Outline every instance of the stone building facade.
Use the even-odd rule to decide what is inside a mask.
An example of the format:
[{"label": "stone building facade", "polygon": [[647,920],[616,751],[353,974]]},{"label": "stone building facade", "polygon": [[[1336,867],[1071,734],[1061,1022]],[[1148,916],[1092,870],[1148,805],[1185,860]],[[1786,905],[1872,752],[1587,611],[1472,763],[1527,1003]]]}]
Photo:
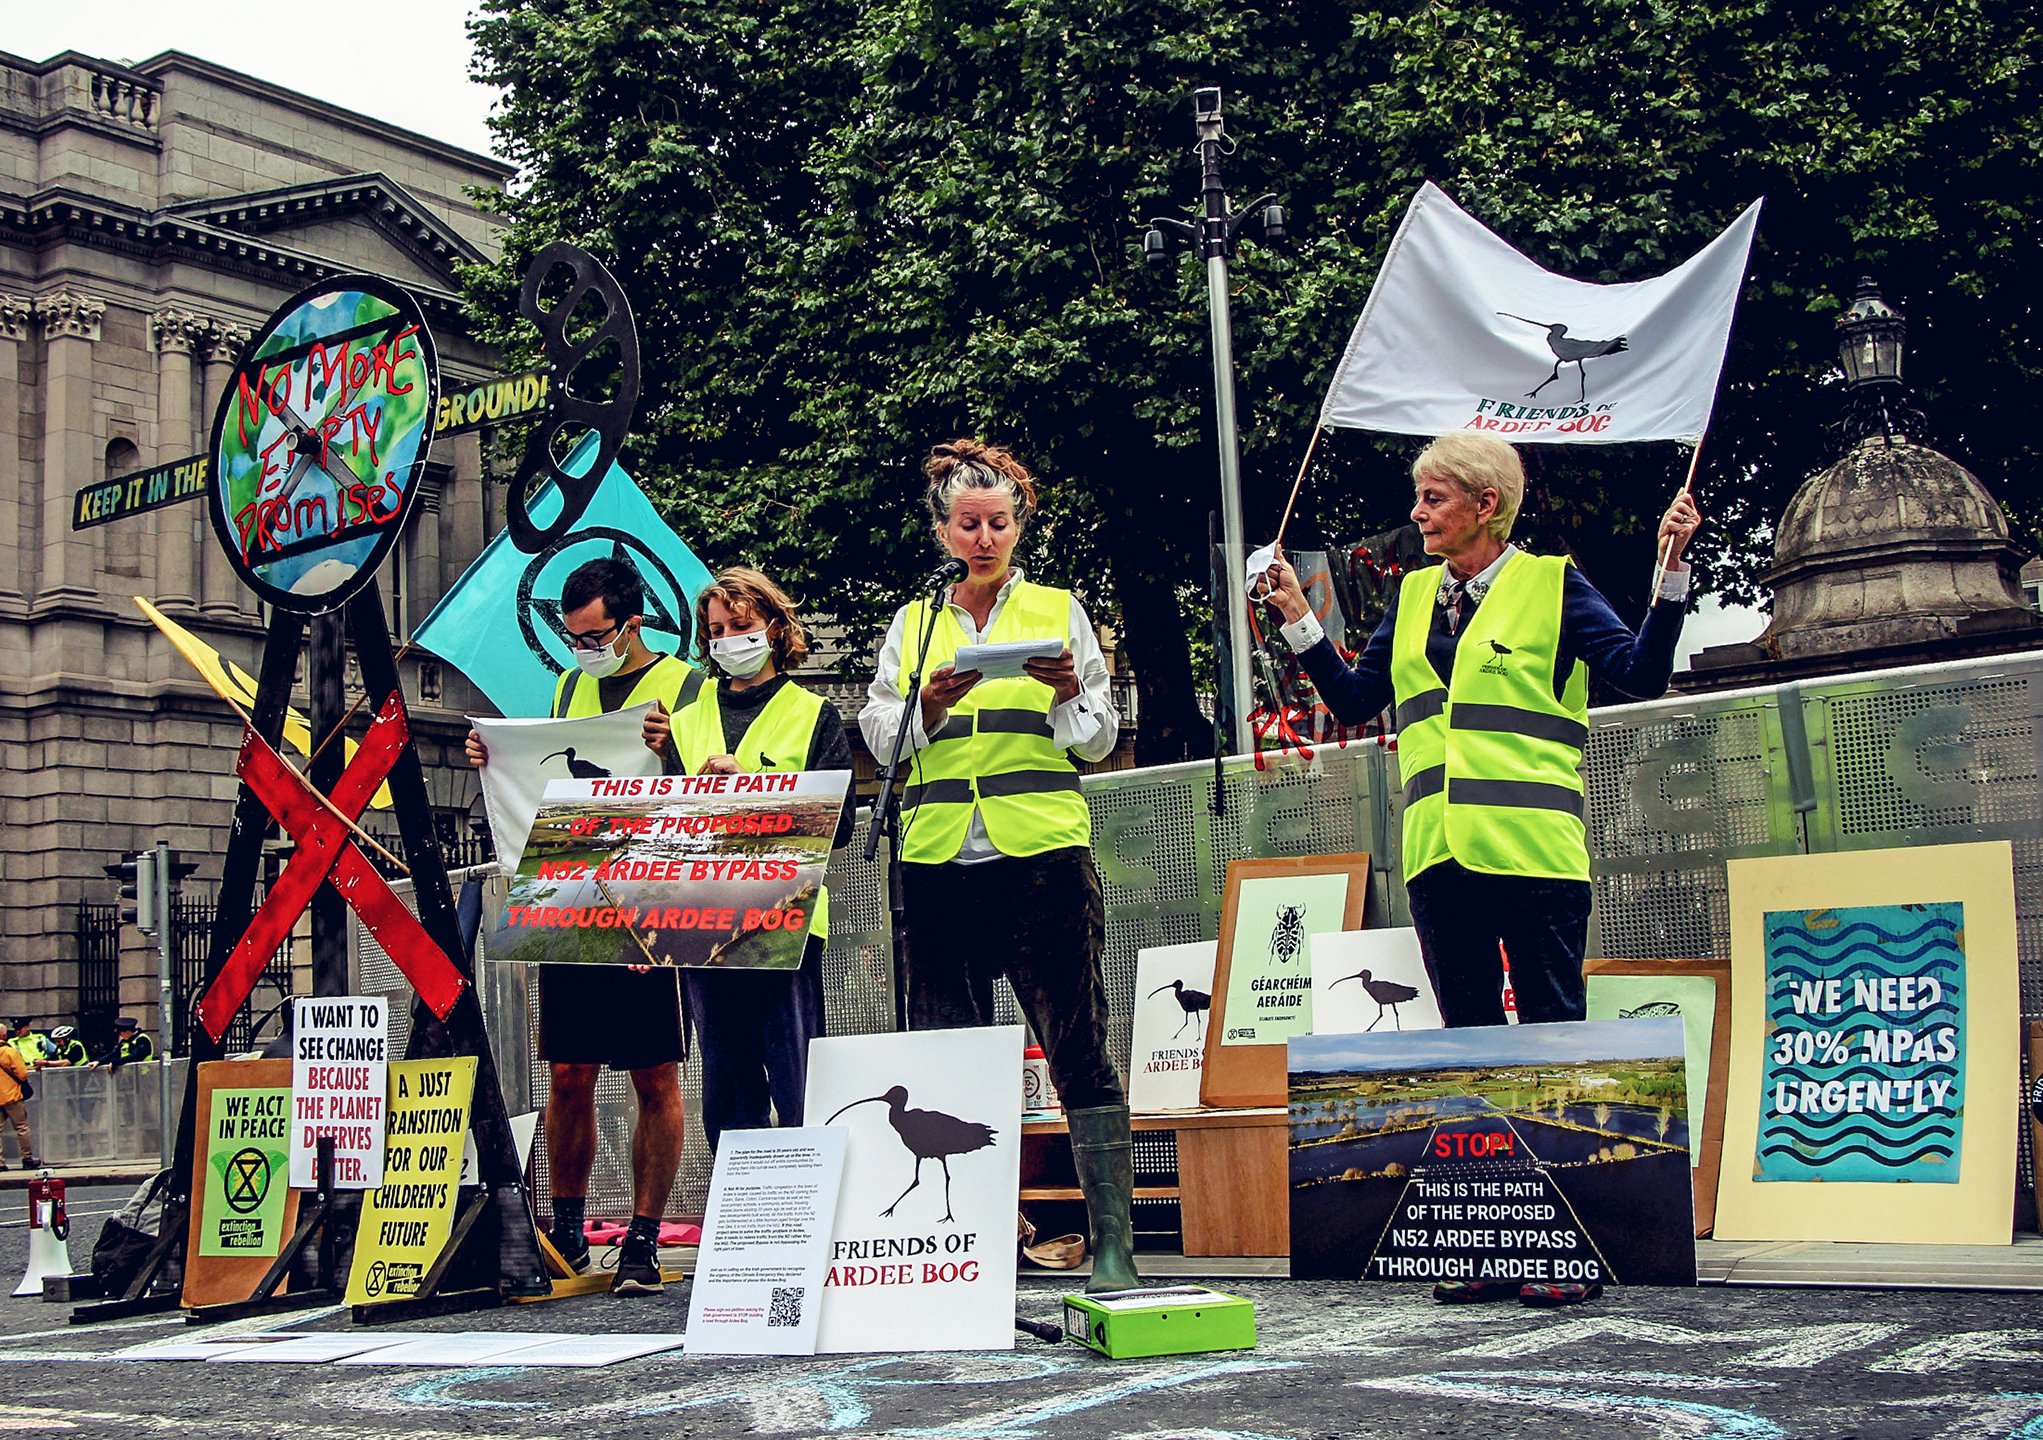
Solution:
[{"label": "stone building facade", "polygon": [[[73,496],[93,483],[207,449],[213,415],[238,349],[282,300],[319,279],[361,269],[394,278],[416,294],[434,331],[445,384],[482,381],[499,367],[465,330],[454,267],[492,255],[494,227],[467,192],[503,185],[510,172],[498,162],[173,51],[129,67],[70,52],[39,63],[0,53],[0,716],[0,1002],[50,1023],[77,1014],[81,1001],[80,902],[111,903],[115,886],[101,868],[160,837],[201,863],[192,886],[210,894],[233,805],[239,723],[133,604],[144,595],[252,674],[258,666],[265,616],[230,573],[199,499],[74,532]],[[399,642],[485,543],[494,522],[480,434],[439,441],[420,506],[381,582]],[[473,776],[453,753],[475,698],[458,673],[425,656],[403,662],[436,809],[456,828],[477,799]],[[154,1016],[155,963],[132,928],[122,933],[116,1000]]]}]

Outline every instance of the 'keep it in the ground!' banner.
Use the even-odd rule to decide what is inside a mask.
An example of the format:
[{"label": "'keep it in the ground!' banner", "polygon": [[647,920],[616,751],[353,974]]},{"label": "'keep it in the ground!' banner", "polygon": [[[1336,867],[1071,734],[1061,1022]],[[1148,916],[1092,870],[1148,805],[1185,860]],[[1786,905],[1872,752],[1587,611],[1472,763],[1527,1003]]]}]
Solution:
[{"label": "'keep it in the ground!' banner", "polygon": [[523,963],[718,966],[753,969],[795,969],[824,898],[823,885],[851,771],[560,780],[549,784],[511,885],[502,920],[487,945],[490,959]]}]

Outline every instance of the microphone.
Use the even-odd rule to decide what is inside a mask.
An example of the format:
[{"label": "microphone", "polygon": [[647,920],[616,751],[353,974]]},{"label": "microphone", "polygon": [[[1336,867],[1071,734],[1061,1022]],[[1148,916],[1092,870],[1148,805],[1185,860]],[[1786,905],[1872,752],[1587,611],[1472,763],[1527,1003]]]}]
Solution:
[{"label": "microphone", "polygon": [[930,576],[929,585],[936,586],[963,580],[968,573],[968,567],[963,560],[953,557],[943,562]]}]

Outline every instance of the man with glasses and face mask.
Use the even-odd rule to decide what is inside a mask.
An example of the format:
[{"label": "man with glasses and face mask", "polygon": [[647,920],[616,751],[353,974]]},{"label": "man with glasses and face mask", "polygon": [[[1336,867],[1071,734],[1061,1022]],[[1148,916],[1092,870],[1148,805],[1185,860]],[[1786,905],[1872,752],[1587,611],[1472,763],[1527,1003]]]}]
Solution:
[{"label": "man with glasses and face mask", "polygon": [[[684,1113],[677,1075],[684,1048],[677,980],[673,969],[541,965],[539,969],[540,1049],[550,1066],[551,1090],[545,1125],[552,1207],[549,1237],[574,1270],[587,1269],[590,1251],[583,1233],[588,1179],[596,1156],[595,1089],[602,1067],[629,1072],[639,1105],[632,1143],[634,1205],[612,1292],[621,1295],[656,1294],[663,1288],[657,1253],[658,1232],[682,1147]],[[693,701],[702,684],[701,674],[676,657],[652,652],[642,637],[644,595],[641,577],[624,561],[598,558],[575,569],[562,587],[560,610],[576,663],[557,683],[552,712],[554,718],[585,718],[651,702],[642,737],[670,775],[682,773],[670,718]],[[481,768],[489,760],[480,736],[471,730],[465,747],[471,764]]]}]

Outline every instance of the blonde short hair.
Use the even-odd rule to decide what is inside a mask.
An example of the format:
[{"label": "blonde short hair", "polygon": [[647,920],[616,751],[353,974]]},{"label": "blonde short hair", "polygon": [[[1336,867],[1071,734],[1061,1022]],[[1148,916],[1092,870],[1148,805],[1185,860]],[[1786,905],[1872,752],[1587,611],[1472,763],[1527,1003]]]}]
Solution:
[{"label": "blonde short hair", "polygon": [[711,583],[698,594],[696,602],[697,654],[706,665],[718,670],[709,650],[708,604],[713,597],[733,613],[744,611],[766,621],[771,652],[777,669],[784,672],[800,665],[810,654],[809,634],[797,615],[797,602],[763,572],[748,566],[730,566],[718,572]]},{"label": "blonde short hair", "polygon": [[1455,432],[1434,439],[1415,460],[1411,471],[1415,483],[1429,480],[1449,482],[1478,504],[1484,490],[1496,490],[1498,497],[1497,511],[1487,530],[1496,541],[1507,541],[1523,502],[1525,479],[1523,465],[1515,449],[1505,441],[1481,433]]}]

